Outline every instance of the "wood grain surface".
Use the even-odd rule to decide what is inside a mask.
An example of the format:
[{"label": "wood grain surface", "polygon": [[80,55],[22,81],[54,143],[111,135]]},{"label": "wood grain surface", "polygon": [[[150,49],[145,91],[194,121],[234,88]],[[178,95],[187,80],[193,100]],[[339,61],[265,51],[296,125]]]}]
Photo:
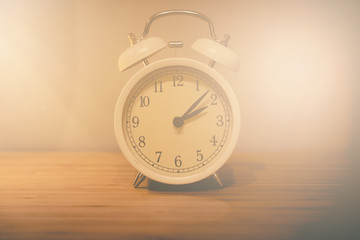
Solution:
[{"label": "wood grain surface", "polygon": [[296,235],[302,225],[317,221],[334,203],[330,189],[339,187],[338,180],[347,172],[343,159],[320,154],[290,153],[250,153],[234,155],[218,173],[225,186],[220,190],[212,179],[207,179],[199,183],[183,186],[174,187],[149,181],[136,190],[131,186],[136,172],[124,158],[122,154],[117,152],[62,152],[40,152],[36,153],[0,153],[0,240],[23,239],[160,239],[289,239]]}]

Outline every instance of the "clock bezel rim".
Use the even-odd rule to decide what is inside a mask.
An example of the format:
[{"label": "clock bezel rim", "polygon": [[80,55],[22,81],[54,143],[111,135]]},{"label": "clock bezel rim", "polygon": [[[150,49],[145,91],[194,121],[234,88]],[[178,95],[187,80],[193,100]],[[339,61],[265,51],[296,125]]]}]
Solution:
[{"label": "clock bezel rim", "polygon": [[[179,185],[193,183],[205,179],[220,169],[227,161],[233,152],[236,146],[240,130],[240,112],[237,99],[233,90],[223,76],[214,69],[203,63],[196,60],[185,58],[166,58],[154,62],[137,71],[128,81],[124,86],[118,98],[115,109],[114,126],[117,142],[122,153],[131,165],[145,176],[156,181],[168,184]],[[201,171],[188,176],[166,176],[152,170],[140,162],[140,161],[130,149],[126,141],[123,129],[123,111],[128,97],[132,90],[140,80],[148,74],[163,67],[174,66],[182,66],[191,67],[203,72],[211,77],[223,90],[229,102],[233,119],[232,130],[229,134],[229,142],[217,160],[210,166]]]}]

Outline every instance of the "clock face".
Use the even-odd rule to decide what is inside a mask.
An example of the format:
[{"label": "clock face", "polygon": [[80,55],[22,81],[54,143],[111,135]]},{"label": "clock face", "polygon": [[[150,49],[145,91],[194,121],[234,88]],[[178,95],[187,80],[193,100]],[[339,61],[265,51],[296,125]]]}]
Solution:
[{"label": "clock face", "polygon": [[121,110],[121,119],[115,122],[115,127],[119,128],[121,123],[121,138],[126,145],[127,158],[131,158],[130,162],[148,177],[170,183],[186,183],[206,177],[217,170],[226,160],[224,155],[228,150],[234,127],[234,121],[233,106],[223,88],[213,77],[201,70],[187,65],[171,65],[159,67],[139,78],[127,92]]}]

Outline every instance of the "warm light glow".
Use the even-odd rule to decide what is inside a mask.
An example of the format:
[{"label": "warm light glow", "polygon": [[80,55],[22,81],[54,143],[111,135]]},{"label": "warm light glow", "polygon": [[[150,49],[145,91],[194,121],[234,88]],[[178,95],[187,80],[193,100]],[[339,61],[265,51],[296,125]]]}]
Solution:
[{"label": "warm light glow", "polygon": [[[0,80],[1,133],[0,140],[0,149],[5,150],[70,150],[118,150],[113,129],[113,113],[117,97],[124,83],[141,65],[119,74],[117,67],[117,58],[129,45],[126,34],[133,31],[137,37],[141,34],[147,17],[163,9],[187,8],[207,14],[213,21],[217,35],[221,39],[225,32],[232,36],[228,46],[240,55],[240,71],[236,74],[218,64],[214,67],[228,79],[234,88],[240,103],[243,124],[237,151],[251,150],[262,151],[299,150],[343,152],[348,148],[352,127],[352,81],[356,76],[353,63],[355,58],[353,48],[359,35],[352,27],[356,16],[356,3],[346,4],[340,1],[326,2],[309,1],[299,2],[278,1],[274,2],[257,2],[223,1],[221,5],[199,1],[184,1],[176,3],[158,0],[159,4],[147,3],[141,9],[129,2],[113,2],[109,3],[80,1],[0,1],[0,61],[1,65]],[[184,40],[184,49],[162,51],[153,58],[181,56],[209,61],[189,48],[192,42],[201,37],[209,37],[207,25],[196,19],[171,17],[166,20],[160,20],[152,27],[150,36],[157,36],[167,40]]]},{"label": "warm light glow", "polygon": [[[172,239],[187,239],[185,234],[193,239],[209,236],[218,239],[234,236],[240,239],[290,239],[294,236],[298,239],[358,239],[359,196],[360,90],[360,0],[291,0],[254,1],[226,0],[217,1],[199,0],[108,1],[84,0],[0,0],[0,153],[0,225],[0,238],[39,239],[37,233],[45,239],[89,236],[83,239],[108,237],[118,233],[127,236]],[[228,46],[239,55],[240,67],[237,74],[216,62],[215,68],[232,86],[239,101],[241,116],[240,137],[234,152],[219,173],[225,175],[224,188],[187,192],[152,191],[153,189],[133,189],[129,181],[136,173],[119,151],[114,132],[114,110],[119,93],[128,79],[144,65],[138,64],[120,73],[118,69],[118,57],[129,45],[127,35],[131,32],[140,37],[146,21],[153,14],[167,9],[188,9],[206,14],[213,22],[217,36],[221,41],[228,32],[231,36]],[[165,49],[148,58],[149,62],[170,57],[185,57],[209,63],[208,59],[189,47],[196,39],[210,37],[208,24],[191,17],[173,16],[156,22],[148,36],[175,42],[183,41],[183,49]],[[88,153],[8,153],[8,151],[70,151],[76,150]],[[189,227],[186,233],[182,227]],[[105,151],[100,154],[93,151]]]}]

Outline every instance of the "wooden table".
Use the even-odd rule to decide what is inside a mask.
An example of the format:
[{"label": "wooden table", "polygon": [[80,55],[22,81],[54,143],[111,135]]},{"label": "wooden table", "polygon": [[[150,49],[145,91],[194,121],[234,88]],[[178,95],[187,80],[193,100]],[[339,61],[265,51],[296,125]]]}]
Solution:
[{"label": "wooden table", "polygon": [[188,186],[183,186],[173,189],[168,186],[149,181],[147,187],[133,189],[132,182],[136,172],[119,152],[89,152],[85,153],[69,152],[64,153],[48,152],[44,153],[0,153],[0,240],[19,239],[187,239],[292,239],[303,225],[317,221],[334,203],[330,189],[339,187],[339,181],[348,171],[342,159],[324,154],[286,153],[251,153],[235,154],[219,172],[225,186],[221,189],[210,179]]}]

